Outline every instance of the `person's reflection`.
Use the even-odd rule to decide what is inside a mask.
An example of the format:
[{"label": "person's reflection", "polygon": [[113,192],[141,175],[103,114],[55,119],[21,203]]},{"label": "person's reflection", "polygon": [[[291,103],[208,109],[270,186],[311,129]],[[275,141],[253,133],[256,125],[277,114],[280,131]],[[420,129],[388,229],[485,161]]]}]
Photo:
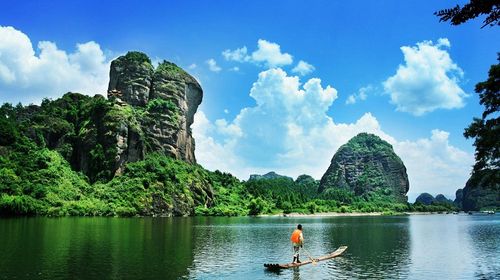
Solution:
[{"label": "person's reflection", "polygon": [[294,267],[293,270],[293,278],[291,279],[296,280],[300,280],[300,271],[299,267]]}]

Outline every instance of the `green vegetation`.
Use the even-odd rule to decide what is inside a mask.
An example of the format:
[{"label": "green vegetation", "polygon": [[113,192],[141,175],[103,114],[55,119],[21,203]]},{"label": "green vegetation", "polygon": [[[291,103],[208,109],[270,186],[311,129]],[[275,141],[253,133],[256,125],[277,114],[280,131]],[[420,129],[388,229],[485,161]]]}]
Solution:
[{"label": "green vegetation", "polygon": [[149,57],[145,54],[141,52],[135,51],[130,51],[124,56],[126,60],[131,61],[138,62],[139,64],[144,63],[151,65],[151,61]]},{"label": "green vegetation", "polygon": [[[391,145],[374,134],[361,133],[352,138],[345,144],[340,147],[333,157],[331,164],[321,180],[319,188],[319,193],[327,193],[331,199],[336,200],[341,199],[346,202],[351,203],[353,202],[349,196],[339,191],[343,190],[354,193],[356,197],[360,197],[365,201],[372,202],[377,196],[382,196],[390,201],[395,202],[406,203],[407,199],[405,195],[408,191],[409,185],[405,167],[402,161],[395,153]],[[335,197],[335,195],[341,195],[341,198]]]},{"label": "green vegetation", "polygon": [[[500,129],[500,120],[499,115],[500,101],[499,94],[500,88],[499,84],[500,74],[500,55],[498,53],[497,64],[492,65],[489,71],[487,80],[476,84],[475,91],[479,94],[480,102],[485,108],[481,118],[474,118],[471,124],[465,129],[464,134],[465,138],[474,138],[475,154],[475,164],[470,178],[463,189],[456,190],[461,195],[457,197],[456,202],[464,211],[477,210],[483,210],[500,209],[500,186],[499,182],[500,174],[500,142],[498,136]],[[491,27],[500,26],[500,6],[496,0],[472,0],[462,6],[457,5],[450,9],[446,9],[435,12],[441,21],[449,21],[454,25],[459,25],[477,17],[484,15],[486,16],[483,22],[482,28],[488,25]]]},{"label": "green vegetation", "polygon": [[173,124],[175,126],[179,126],[180,124],[179,122],[181,118],[179,109],[176,104],[172,101],[159,98],[155,98],[157,99],[150,100],[146,106],[146,110],[147,114],[144,116],[147,118],[157,118],[156,114],[167,114],[169,119],[169,123]]},{"label": "green vegetation", "polygon": [[[56,100],[44,100],[40,106],[26,106],[5,104],[0,107],[0,215],[94,216],[190,215],[234,216],[283,213],[354,212],[371,212],[398,213],[406,211],[429,211],[427,206],[413,206],[395,201],[382,186],[376,191],[360,196],[346,189],[332,188],[318,193],[319,182],[308,175],[301,175],[295,180],[281,176],[254,179],[244,182],[227,173],[209,171],[198,165],[176,160],[157,153],[148,153],[143,160],[129,163],[117,175],[115,167],[117,152],[115,131],[120,131],[125,127],[129,133],[135,133],[141,137],[141,123],[147,115],[159,110],[173,116],[178,109],[173,102],[159,99],[152,100],[145,108],[114,104],[100,96],[90,97],[74,93],[68,93]],[[363,180],[370,181],[369,171]]]},{"label": "green vegetation", "polygon": [[474,118],[472,123],[465,130],[463,135],[467,138],[473,138],[476,151],[475,156],[476,162],[474,166],[474,172],[486,170],[496,170],[497,173],[500,168],[500,142],[498,136],[500,132],[500,119],[499,115],[500,101],[500,97],[499,93],[500,89],[499,83],[500,75],[500,53],[498,59],[499,63],[492,65],[489,71],[489,76],[487,80],[476,84],[475,91],[479,94],[480,102],[485,108],[481,118]]},{"label": "green vegetation", "polygon": [[450,9],[445,9],[438,11],[434,13],[436,16],[440,17],[440,21],[450,21],[452,25],[459,25],[467,21],[475,18],[482,15],[486,15],[482,28],[488,25],[492,26],[496,26],[500,25],[500,8],[497,1],[493,0],[471,0],[470,2],[462,6],[458,5]]},{"label": "green vegetation", "polygon": [[167,76],[173,78],[180,78],[188,75],[183,69],[179,67],[175,64],[171,62],[165,60],[159,64],[156,69],[155,72],[156,75]]}]

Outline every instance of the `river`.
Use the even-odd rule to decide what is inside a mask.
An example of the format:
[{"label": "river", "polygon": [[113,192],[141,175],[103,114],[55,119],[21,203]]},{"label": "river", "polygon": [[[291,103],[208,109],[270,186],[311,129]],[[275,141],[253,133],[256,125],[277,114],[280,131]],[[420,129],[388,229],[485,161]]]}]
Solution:
[{"label": "river", "polygon": [[[340,217],[220,217],[154,218],[92,218],[86,217],[44,218],[14,218],[0,219],[0,279],[351,279],[500,279],[500,215],[444,215],[435,215]],[[305,248],[315,257],[330,253],[343,244],[349,247],[342,257],[294,269],[272,272],[264,270],[263,263],[284,263],[292,261],[292,249],[289,243],[289,236],[298,222],[304,226]],[[307,260],[306,255],[302,254],[300,259]]]}]

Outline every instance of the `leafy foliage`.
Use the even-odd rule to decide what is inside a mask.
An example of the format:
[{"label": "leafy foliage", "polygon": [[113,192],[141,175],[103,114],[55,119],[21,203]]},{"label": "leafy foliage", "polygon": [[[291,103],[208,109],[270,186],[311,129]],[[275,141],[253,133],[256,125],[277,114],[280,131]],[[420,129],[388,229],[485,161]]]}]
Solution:
[{"label": "leafy foliage", "polygon": [[[476,149],[475,156],[476,162],[474,166],[474,172],[489,169],[500,170],[500,138],[497,136],[500,135],[500,118],[498,113],[500,104],[500,63],[495,64],[497,65],[492,65],[489,71],[489,76],[487,80],[476,84],[475,91],[480,95],[480,102],[485,108],[481,118],[474,118],[473,122],[465,130],[463,135],[467,138],[475,138],[474,145]],[[500,53],[498,60],[500,61]]]},{"label": "leafy foliage", "polygon": [[125,55],[125,59],[138,62],[139,63],[146,63],[151,64],[151,61],[149,57],[145,54],[141,52],[135,51],[130,51]]},{"label": "leafy foliage", "polygon": [[164,61],[159,64],[155,71],[157,75],[158,74],[162,74],[161,75],[170,77],[174,78],[176,77],[178,78],[189,75],[182,69],[175,64],[164,60]]},{"label": "leafy foliage", "polygon": [[436,16],[440,17],[440,21],[450,21],[454,25],[458,25],[463,23],[469,20],[477,17],[481,15],[487,15],[486,19],[483,22],[482,28],[488,25],[493,26],[500,25],[500,2],[497,0],[471,0],[470,2],[461,7],[458,5],[453,8],[449,9],[445,9],[438,11],[434,13]]}]

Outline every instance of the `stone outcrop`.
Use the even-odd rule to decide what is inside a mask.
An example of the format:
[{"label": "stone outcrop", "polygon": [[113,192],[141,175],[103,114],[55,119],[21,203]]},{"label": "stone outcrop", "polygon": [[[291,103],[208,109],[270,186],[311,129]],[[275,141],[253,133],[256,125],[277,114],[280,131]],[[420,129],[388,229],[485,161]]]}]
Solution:
[{"label": "stone outcrop", "polygon": [[[112,101],[124,111],[130,110],[134,114],[128,118],[121,118],[121,123],[107,133],[114,136],[117,154],[116,159],[115,169],[118,174],[126,162],[134,161],[142,159],[146,153],[157,152],[191,163],[196,163],[194,151],[195,145],[190,126],[192,125],[197,108],[202,100],[203,92],[198,82],[186,72],[175,64],[165,61],[159,64],[156,69],[151,65],[151,61],[145,54],[137,52],[131,52],[114,60],[111,64],[108,97]],[[126,109],[127,105],[133,108]]]},{"label": "stone outcrop", "polygon": [[165,61],[157,67],[154,73],[151,93],[150,94],[151,101],[165,102],[165,107],[153,108],[150,106],[153,118],[148,119],[145,128],[146,136],[149,140],[148,147],[151,151],[160,151],[173,157],[192,163],[196,162],[194,151],[195,145],[190,126],[192,125],[197,108],[201,102],[203,93],[199,83],[191,76],[179,67],[172,63]]},{"label": "stone outcrop", "polygon": [[154,69],[148,56],[139,52],[130,52],[126,55],[120,57],[112,61],[110,69],[110,79],[108,87],[108,91],[117,90],[123,94],[124,99],[123,101],[133,106],[145,106],[149,99],[151,89],[153,73]]},{"label": "stone outcrop", "polygon": [[500,209],[500,172],[497,170],[481,170],[483,171],[478,171],[473,174],[466,183],[465,188],[457,190],[456,195],[455,204],[465,211],[477,211],[485,209]]},{"label": "stone outcrop", "polygon": [[338,188],[353,192],[357,195],[362,196],[367,195],[374,192],[391,197],[398,201],[403,202],[407,201],[407,193],[409,189],[409,183],[406,168],[400,158],[395,154],[391,145],[374,134],[361,133],[351,139],[347,143],[340,147],[333,157],[330,165],[328,169],[321,179],[318,191],[321,193],[327,191],[332,188]]},{"label": "stone outcrop", "polygon": [[455,194],[455,198],[454,203],[459,209],[462,209],[463,193],[463,189],[458,189]]}]

